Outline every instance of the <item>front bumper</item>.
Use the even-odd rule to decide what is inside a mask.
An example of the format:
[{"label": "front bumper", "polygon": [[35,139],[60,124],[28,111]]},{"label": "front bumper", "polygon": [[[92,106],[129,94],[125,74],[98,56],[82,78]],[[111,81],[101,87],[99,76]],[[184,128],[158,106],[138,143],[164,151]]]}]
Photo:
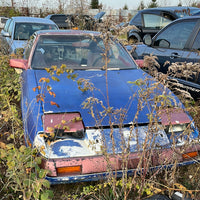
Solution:
[{"label": "front bumper", "polygon": [[[73,183],[80,182],[87,182],[94,181],[105,180],[109,177],[109,173],[107,172],[101,172],[103,173],[99,173],[80,175],[76,175],[64,177],[53,177],[47,176],[46,178],[52,185],[59,184]],[[124,173],[126,173],[130,176],[134,174],[135,173],[140,174],[144,169],[139,170],[133,169],[129,169],[131,170],[124,171],[122,170],[114,172],[113,173],[112,175],[118,178],[122,177]],[[170,164],[168,165],[161,165],[154,167],[149,168],[149,171],[161,170],[165,169],[169,169],[173,167],[174,165],[175,164]],[[195,160],[185,161],[177,164],[177,167],[179,167],[194,164],[200,161],[200,157],[198,160]]]}]

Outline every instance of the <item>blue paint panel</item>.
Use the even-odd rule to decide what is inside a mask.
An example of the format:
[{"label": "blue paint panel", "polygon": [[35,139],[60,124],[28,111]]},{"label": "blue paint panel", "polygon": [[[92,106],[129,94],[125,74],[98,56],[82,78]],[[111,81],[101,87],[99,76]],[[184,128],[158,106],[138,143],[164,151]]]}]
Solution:
[{"label": "blue paint panel", "polygon": [[42,110],[41,103],[37,103],[36,96],[38,95],[38,91],[37,89],[35,93],[33,90],[33,88],[37,87],[37,83],[35,77],[34,71],[32,70],[27,70],[22,72],[22,81],[23,79],[22,86],[22,95],[21,99],[22,115],[24,125],[25,138],[29,140],[29,142],[33,143],[35,137],[37,132],[39,131],[43,131],[42,120],[41,121]]},{"label": "blue paint panel", "polygon": [[[51,86],[53,91],[56,95],[56,97],[51,96],[46,94],[44,109],[45,112],[75,112],[80,111],[82,117],[85,125],[90,127],[95,126],[95,122],[91,115],[88,114],[88,110],[82,108],[82,104],[86,98],[93,96],[99,100],[103,101],[104,106],[108,107],[106,96],[106,88],[105,71],[75,71],[78,75],[77,79],[81,78],[88,79],[99,90],[94,90],[93,92],[87,91],[83,92],[79,90],[76,81],[73,81],[66,78],[66,74],[64,74],[59,77],[60,81],[59,82],[51,81],[49,85]],[[124,108],[128,110],[127,117],[124,119],[126,124],[132,121],[137,110],[138,101],[137,96],[132,100],[129,99],[139,90],[138,86],[134,86],[127,81],[134,81],[144,78],[144,72],[139,69],[134,69],[132,70],[124,70],[108,71],[108,85],[109,101],[110,105],[113,109],[117,109]],[[138,118],[138,123],[148,123],[147,115],[150,111],[145,106]],[[37,82],[43,77],[47,77],[50,75],[45,71],[39,70],[35,70],[36,74]],[[109,119],[105,118],[101,124],[101,125],[108,126]],[[56,102],[60,107],[53,106],[49,103],[52,101]],[[99,104],[97,106],[98,113],[104,110]],[[158,93],[155,89],[155,95]]]}]

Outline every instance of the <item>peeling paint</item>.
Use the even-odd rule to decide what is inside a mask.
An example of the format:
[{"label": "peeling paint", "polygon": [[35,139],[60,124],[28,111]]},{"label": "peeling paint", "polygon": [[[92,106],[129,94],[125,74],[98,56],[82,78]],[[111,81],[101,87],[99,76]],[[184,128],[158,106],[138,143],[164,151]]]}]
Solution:
[{"label": "peeling paint", "polygon": [[[67,158],[76,157],[89,156],[102,155],[102,149],[105,144],[102,138],[103,133],[105,138],[108,153],[112,153],[112,141],[109,135],[110,129],[103,130],[91,129],[87,129],[85,138],[81,139],[72,138],[60,139],[50,143],[50,147],[46,142],[45,144],[44,138],[39,135],[35,137],[34,145],[39,149],[43,146],[46,148],[43,150],[45,153],[45,157],[50,159],[57,158]],[[119,131],[119,129],[114,129],[113,135],[115,139],[116,144],[115,149],[115,153],[122,153],[121,144],[122,139],[119,133],[121,130],[127,145],[129,141],[129,143],[131,152],[138,152],[138,146],[142,149],[144,143],[147,136],[150,137],[149,142],[153,141],[153,137],[148,135],[148,126],[144,126],[133,129],[132,133],[129,128],[124,128]],[[158,133],[154,134],[156,144],[159,144],[159,146],[164,146],[169,144],[169,140],[165,132],[160,130]]]}]

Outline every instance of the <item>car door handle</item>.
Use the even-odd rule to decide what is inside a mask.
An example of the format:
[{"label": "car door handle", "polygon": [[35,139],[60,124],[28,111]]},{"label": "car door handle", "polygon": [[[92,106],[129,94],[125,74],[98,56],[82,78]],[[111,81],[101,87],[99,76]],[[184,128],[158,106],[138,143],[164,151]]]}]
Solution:
[{"label": "car door handle", "polygon": [[174,52],[175,53],[171,53],[170,59],[180,58],[181,57],[178,53]]}]

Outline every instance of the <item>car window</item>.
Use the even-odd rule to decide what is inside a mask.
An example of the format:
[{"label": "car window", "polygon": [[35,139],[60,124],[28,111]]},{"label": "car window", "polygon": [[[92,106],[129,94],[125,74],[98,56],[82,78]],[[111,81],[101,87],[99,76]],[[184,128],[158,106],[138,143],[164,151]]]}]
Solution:
[{"label": "car window", "polygon": [[9,25],[8,28],[8,32],[11,37],[12,35],[12,33],[14,24],[13,20],[12,20]]},{"label": "car window", "polygon": [[66,18],[68,17],[64,15],[55,15],[51,17],[51,21],[52,20],[55,22],[65,22]]},{"label": "car window", "polygon": [[173,20],[168,16],[170,15],[158,16],[160,15],[150,14],[143,14],[144,23],[144,27],[149,28],[155,28],[160,29],[162,28],[171,22]]},{"label": "car window", "polygon": [[8,19],[5,24],[4,29],[5,32],[8,32],[8,28],[11,21],[11,19]]},{"label": "car window", "polygon": [[175,23],[172,25],[168,27],[158,35],[154,41],[153,47],[154,46],[162,47],[166,47],[167,46],[162,46],[163,42],[160,42],[166,40],[169,44],[169,48],[179,49],[183,49],[184,48],[187,41],[195,26],[196,22],[192,21],[182,21],[178,23]]},{"label": "car window", "polygon": [[[40,37],[33,56],[32,61],[31,67],[35,69],[42,69],[49,68],[53,65],[57,65],[59,68],[63,64],[70,68],[75,69],[85,70],[90,69],[103,69],[105,62],[103,55],[105,52],[105,48],[103,40],[100,37],[94,40],[88,36],[56,35],[46,36],[40,36]],[[131,56],[127,52],[119,43],[112,41],[107,49],[107,57],[109,58],[108,67],[109,68],[126,69],[135,68],[137,67],[134,62]]]},{"label": "car window", "polygon": [[34,32],[39,30],[54,29],[54,30],[57,29],[56,25],[52,24],[36,23],[16,23],[14,35],[14,40],[28,40],[30,37]]},{"label": "car window", "polygon": [[193,44],[192,49],[196,50],[200,50],[200,30],[197,35]]}]

